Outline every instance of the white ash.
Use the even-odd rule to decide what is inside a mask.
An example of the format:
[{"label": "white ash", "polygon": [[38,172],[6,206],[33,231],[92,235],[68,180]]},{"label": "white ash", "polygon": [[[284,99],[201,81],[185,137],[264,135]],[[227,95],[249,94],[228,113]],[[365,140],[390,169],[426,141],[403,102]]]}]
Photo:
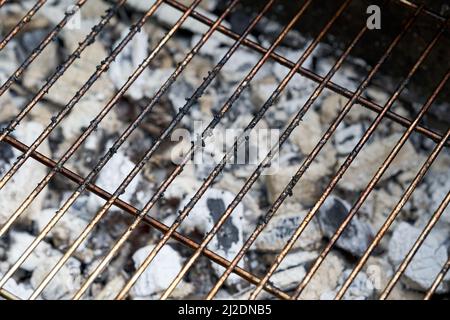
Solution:
[{"label": "white ash", "polygon": [[[204,234],[210,231],[223,214],[228,206],[233,200],[235,196],[230,192],[213,188],[210,188],[196,204],[182,224],[181,229],[187,232],[192,232],[196,230]],[[233,211],[231,215],[226,221],[215,237],[208,243],[208,249],[217,253],[228,260],[232,260],[237,254],[244,243],[243,226],[243,217],[244,209],[242,203],[239,203]],[[217,275],[221,275],[224,271],[224,268],[214,263],[212,266]],[[238,276],[231,274],[227,282],[235,284],[241,280]],[[190,200],[190,195],[179,205],[181,211]],[[238,265],[242,266],[242,262]]]},{"label": "white ash", "polygon": [[[307,211],[295,207],[293,208],[287,208],[285,212],[279,213],[272,218],[266,228],[259,237],[255,240],[255,249],[262,251],[277,252],[281,250],[285,244],[305,218]],[[320,243],[322,236],[317,224],[315,221],[311,221],[293,247],[293,249],[303,249],[308,250],[317,249]]]},{"label": "white ash", "polygon": [[[131,293],[134,297],[146,297],[162,291],[166,289],[181,269],[182,265],[182,259],[178,252],[171,248],[170,246],[166,245],[159,252],[153,261],[145,270],[132,288]],[[132,258],[136,269],[142,264],[148,255],[155,246],[153,245],[149,245],[142,248],[135,252]]]},{"label": "white ash", "polygon": [[[364,222],[356,215],[347,226],[336,243],[336,246],[347,251],[357,257],[361,256],[367,248],[373,239],[374,233],[370,225]],[[346,218],[351,208],[349,204],[340,198],[333,196],[329,196],[323,204],[318,213],[318,219],[320,227],[325,237],[331,238]]]},{"label": "white ash", "polygon": [[[446,239],[442,239],[441,235],[432,231],[417,252],[415,256],[406,270],[402,279],[408,286],[421,291],[426,291],[431,285],[439,272],[448,259]],[[395,266],[399,265],[409,251],[421,232],[423,228],[417,228],[405,222],[400,222],[395,229],[390,242],[388,254],[391,261]],[[440,293],[449,291],[448,282],[443,289],[442,285],[438,290]]]},{"label": "white ash", "polygon": [[[0,192],[0,224],[3,224],[19,207],[26,197],[38,184],[47,172],[47,168],[33,159],[28,159],[18,171],[10,180]],[[44,129],[40,124],[31,121],[22,123],[20,130],[16,132],[16,137],[28,145],[33,142],[35,137]],[[1,149],[2,160],[0,158],[0,172],[3,176],[11,167],[16,160],[22,153],[7,145],[2,144]],[[47,191],[46,187],[36,198],[26,211],[20,218],[25,218],[27,214],[41,209],[43,200]],[[45,142],[37,149],[45,154],[49,154],[48,144]]]}]

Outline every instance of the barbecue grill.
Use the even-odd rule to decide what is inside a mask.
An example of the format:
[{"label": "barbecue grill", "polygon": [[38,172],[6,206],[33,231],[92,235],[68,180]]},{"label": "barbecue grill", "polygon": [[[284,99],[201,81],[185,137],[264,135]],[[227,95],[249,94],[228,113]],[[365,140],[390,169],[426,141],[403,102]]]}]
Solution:
[{"label": "barbecue grill", "polygon": [[[131,268],[129,255],[123,264],[130,271],[120,289],[113,294],[116,299],[126,299],[140,278],[155,262],[161,251],[171,245],[182,247],[188,254],[179,271],[158,296],[162,299],[169,299],[197,263],[208,261],[223,268],[205,294],[193,293],[199,297],[214,300],[232,276],[249,285],[248,298],[299,299],[343,234],[355,219],[406,143],[414,137],[424,137],[430,147],[424,162],[416,167],[416,171],[362,254],[352,260],[352,268],[339,285],[333,298],[342,299],[394,224],[440,154],[448,151],[450,131],[449,110],[431,111],[436,104],[447,105],[449,71],[448,58],[448,20],[438,6],[404,0],[379,2],[381,12],[386,9],[399,15],[398,28],[371,30],[365,22],[368,15],[350,0],[329,3],[331,14],[322,14],[314,18],[312,30],[302,30],[310,24],[299,25],[303,20],[312,19],[317,2],[309,0],[286,4],[276,0],[257,2],[233,0],[219,3],[213,16],[206,12],[201,0],[188,1],[164,0],[148,1],[147,9],[119,40],[86,81],[65,104],[58,107],[48,120],[48,124],[29,144],[17,137],[14,133],[27,116],[36,110],[54,85],[71,69],[86,49],[110,31],[109,25],[132,10],[127,0],[110,1],[110,6],[75,49],[43,82],[42,86],[32,93],[17,89],[27,71],[54,41],[83,7],[92,0],[78,0],[73,10],[67,10],[61,21],[52,27],[16,70],[0,86],[0,96],[12,91],[18,96],[31,97],[22,109],[5,123],[0,135],[1,145],[13,148],[21,154],[3,171],[0,180],[0,191],[17,181],[13,178],[27,162],[36,161],[48,168],[47,173],[0,226],[0,237],[7,238],[42,192],[57,178],[75,186],[63,199],[62,204],[8,268],[0,276],[0,295],[6,299],[20,299],[15,291],[6,289],[7,282],[20,272],[23,264],[39,247],[82,195],[89,193],[105,200],[76,238],[64,249],[60,256],[33,289],[29,299],[38,299],[65,265],[83,248],[82,243],[103,223],[110,210],[116,210],[132,219],[86,274],[71,298],[82,299],[133,237],[139,237],[143,243],[152,229],[160,233],[138,267]],[[203,142],[225,121],[235,104],[239,104],[260,71],[269,63],[285,67],[287,72],[264,101],[255,107],[251,120],[217,164],[210,169],[197,190],[188,198],[170,223],[155,215],[155,206],[164,199],[166,191],[182,172],[194,153],[206,145],[195,142],[183,157],[152,191],[146,193],[143,207],[138,207],[122,197],[136,176],[166,148],[166,141],[190,113],[229,60],[241,53],[242,48],[256,52],[260,57],[227,94],[227,98],[215,112],[211,121],[198,136]],[[218,236],[246,195],[274,161],[296,128],[304,125],[306,116],[326,92],[342,96],[344,102],[319,140],[300,162],[289,181],[277,196],[268,203],[261,216],[251,227],[236,255],[231,260],[208,246]],[[316,83],[311,93],[297,108],[282,129],[278,141],[261,159],[245,179],[242,186],[204,235],[195,239],[180,230],[194,208],[232,160],[235,149],[246,142],[246,134],[256,128],[265,115],[277,104],[291,80],[300,77]],[[381,123],[388,121],[402,127],[400,137],[362,191],[358,192],[347,214],[340,222],[334,234],[326,238],[326,243],[308,266],[304,275],[300,274],[293,288],[285,289],[270,281],[287,256],[293,251],[307,229],[365,146],[378,137],[373,135]],[[326,183],[315,203],[308,207],[306,214],[267,264],[258,266],[259,273],[246,267],[242,262],[251,253],[251,248],[296,189],[337,129],[353,109],[370,110],[373,119]],[[180,13],[174,23],[164,25],[166,32],[122,85],[102,107],[100,111],[58,157],[53,158],[38,149],[57,129],[83,98],[116,61],[120,54],[155,16],[163,8],[175,9]],[[104,121],[110,121],[109,114],[122,103],[127,92],[139,78],[158,58],[177,33],[193,32],[182,28],[188,23],[203,29],[197,40],[190,43],[190,50],[177,63],[172,72],[139,109],[136,115],[108,146],[86,175],[80,174],[67,163]],[[114,192],[107,191],[96,183],[96,178],[114,156],[165,98],[166,94],[201,51],[219,33],[229,41],[226,49],[218,54],[214,67],[198,78],[198,85],[182,105],[176,105],[173,112]],[[441,221],[450,200],[450,190],[444,190],[445,195],[440,204],[428,217],[425,226],[385,284],[377,292],[377,298],[387,299],[436,225]],[[363,53],[371,50],[368,45],[358,48],[367,37],[384,39],[375,45],[381,54],[370,52],[374,57],[367,69],[362,70],[355,89],[334,81],[342,66],[349,60],[364,59]],[[36,1],[11,30],[5,31],[0,46],[2,52],[17,37],[23,36],[39,12],[46,9],[47,0]],[[333,50],[331,68],[323,73],[305,66],[319,45],[330,41],[331,32],[339,48]],[[411,35],[414,28],[427,31],[428,39],[415,38],[417,51],[412,60],[394,76],[390,73],[405,54],[403,41]],[[288,41],[293,32],[311,32],[311,38],[295,59],[283,55],[280,46],[296,46]],[[442,284],[450,266],[448,259],[422,298],[430,299]],[[389,94],[385,102],[376,101],[364,93],[376,81]],[[434,82],[424,84],[417,74],[429,59],[445,59],[430,66]],[[409,100],[415,107],[412,118],[398,112],[395,107],[399,100]],[[236,12],[245,12],[249,23],[229,23]],[[279,28],[268,36],[262,24],[274,21]],[[258,42],[259,33],[273,40],[269,43]],[[11,1],[0,1],[0,10],[5,10]],[[388,77],[396,81],[382,81]]]}]

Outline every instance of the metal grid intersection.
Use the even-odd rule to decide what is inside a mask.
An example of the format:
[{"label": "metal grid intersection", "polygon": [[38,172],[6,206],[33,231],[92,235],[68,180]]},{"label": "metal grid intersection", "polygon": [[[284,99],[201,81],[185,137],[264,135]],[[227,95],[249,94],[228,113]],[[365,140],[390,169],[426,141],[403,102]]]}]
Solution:
[{"label": "metal grid intersection", "polygon": [[[298,299],[338,239],[410,136],[415,131],[435,141],[435,147],[336,295],[337,299],[341,299],[442,149],[449,145],[450,128],[442,135],[418,124],[445,86],[450,75],[449,69],[413,120],[389,110],[448,28],[448,20],[424,8],[408,1],[399,1],[411,10],[411,15],[398,34],[387,47],[378,61],[354,92],[330,81],[368,29],[364,24],[324,77],[304,68],[303,64],[352,1],[345,0],[303,52],[297,62],[292,62],[274,51],[311,5],[312,0],[306,0],[267,49],[247,37],[277,0],[267,0],[240,36],[224,26],[222,22],[237,5],[239,0],[230,1],[224,12],[214,21],[197,12],[196,8],[202,0],[196,0],[188,7],[174,0],[157,0],[97,68],[87,81],[49,123],[47,127],[31,145],[27,146],[13,137],[12,132],[81,54],[95,39],[127,0],[119,0],[103,17],[69,57],[55,71],[30,101],[0,134],[0,142],[9,144],[23,153],[0,179],[0,191],[28,159],[33,158],[51,169],[48,173],[17,209],[0,228],[0,236],[4,236],[54,176],[60,174],[79,185],[35,239],[0,280],[0,294],[7,299],[18,298],[2,288],[85,190],[91,191],[107,201],[33,292],[29,299],[37,299],[52,279],[111,208],[114,205],[135,217],[132,223],[89,275],[73,298],[80,299],[141,223],[147,224],[162,232],[163,236],[118,294],[116,299],[124,299],[139,277],[151,263],[161,248],[172,238],[195,251],[160,298],[167,299],[199,257],[203,255],[226,269],[205,298],[213,299],[229,275],[233,272],[256,286],[249,299],[256,299],[262,289],[279,299]],[[240,83],[202,134],[202,138],[209,136],[265,63],[271,59],[289,68],[289,72],[262,106],[232,147],[242,144],[246,133],[252,130],[297,73],[319,84],[283,131],[277,146],[272,149],[247,180],[215,225],[199,244],[176,231],[195,205],[232,157],[232,148],[211,172],[172,225],[168,226],[151,217],[150,211],[163,196],[164,192],[179,174],[198,146],[192,147],[189,152],[157,189],[141,210],[119,199],[131,181],[141,170],[201,96],[226,63],[242,44],[257,51],[263,55]],[[272,204],[234,259],[229,261],[207,249],[207,245],[220,229],[275,155],[278,148],[282,146],[324,89],[329,89],[349,99],[318,143],[302,163],[284,190]],[[389,118],[407,129],[361,194],[346,218],[312,265],[291,295],[270,284],[270,278],[292,247],[378,126],[384,118]],[[261,278],[237,266],[248,250],[296,185],[355,103],[375,112],[376,117],[330,181],[320,198],[279,253],[265,275]],[[209,28],[132,122],[85,178],[66,168],[65,164],[117,103],[141,74],[150,64],[189,16],[205,24]],[[38,152],[37,148],[69,113],[162,4],[167,4],[181,11],[181,16],[128,79],[60,159],[53,160]],[[164,130],[115,191],[111,194],[92,183],[97,175],[163,96],[214,32],[221,32],[235,41],[182,107]],[[421,14],[431,15],[442,25],[383,107],[361,96],[363,92],[401,40],[410,30]],[[382,300],[388,296],[419,248],[446,208],[450,199],[450,192],[442,202],[380,296]],[[67,12],[62,21],[50,32],[0,88],[0,95],[4,94],[22,75],[25,70],[66,25],[75,12]],[[35,5],[1,41],[1,51],[47,1],[38,1]],[[438,275],[424,298],[430,298],[449,269],[450,260]],[[79,0],[76,4],[80,7],[88,0]],[[1,0],[0,7],[6,2]]]}]

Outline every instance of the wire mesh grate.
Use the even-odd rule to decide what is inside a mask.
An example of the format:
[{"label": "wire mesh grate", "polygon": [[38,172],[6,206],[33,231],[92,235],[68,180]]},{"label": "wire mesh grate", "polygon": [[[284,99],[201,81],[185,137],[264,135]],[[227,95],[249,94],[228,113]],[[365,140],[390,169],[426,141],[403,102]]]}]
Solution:
[{"label": "wire mesh grate", "polygon": [[[23,120],[35,110],[53,87],[68,73],[86,49],[107,33],[112,23],[128,4],[126,0],[120,0],[113,3],[63,63],[59,64],[26,104],[1,131],[0,143],[10,146],[21,153],[1,175],[0,191],[15,182],[14,178],[25,164],[33,159],[50,169],[0,226],[0,237],[5,238],[54,179],[59,178],[74,183],[75,189],[64,196],[59,207],[32,240],[0,276],[0,295],[7,299],[19,299],[6,285],[80,199],[87,192],[105,200],[75,238],[64,249],[51,269],[41,276],[28,298],[38,299],[58,273],[83,248],[82,244],[102,223],[109,212],[115,208],[128,213],[131,220],[91,268],[70,298],[82,299],[144,224],[162,234],[114,295],[115,299],[125,299],[142,275],[154,264],[157,257],[172,241],[191,250],[181,268],[158,296],[162,299],[170,298],[192,269],[204,257],[223,268],[202,298],[214,299],[233,274],[251,284],[247,298],[255,299],[261,296],[282,299],[299,299],[342,236],[346,232],[402,149],[412,136],[417,134],[433,142],[433,146],[415,175],[410,180],[380,224],[378,230],[339,285],[333,298],[342,299],[402,211],[440,153],[448,147],[450,128],[440,132],[425,125],[423,119],[446,87],[450,73],[447,69],[412,120],[393,110],[393,106],[448,31],[448,19],[420,5],[407,1],[394,1],[408,11],[409,16],[380,56],[377,62],[358,83],[354,90],[333,80],[351,55],[352,51],[371,30],[363,22],[326,73],[321,74],[304,66],[332,28],[339,28],[339,20],[351,6],[352,0],[340,1],[332,16],[317,22],[322,28],[301,52],[296,62],[284,56],[279,48],[316,3],[311,0],[303,1],[268,45],[262,45],[252,35],[276,4],[276,0],[265,1],[240,32],[233,31],[226,21],[240,4],[238,0],[229,1],[222,11],[213,19],[202,13],[201,0],[190,1],[189,5],[173,0],[155,0],[121,38],[67,103],[60,105],[43,130],[27,144],[16,136],[15,132]],[[214,238],[219,236],[237,208],[286,144],[294,131],[308,121],[304,119],[326,92],[332,92],[346,99],[325,131],[297,166],[293,175],[263,211],[261,217],[250,227],[245,239],[232,260],[208,247]],[[373,140],[375,131],[386,118],[404,129],[365,187],[355,197],[356,201],[309,265],[304,274],[295,279],[295,286],[287,290],[270,281],[296,245],[351,166],[368,143]],[[216,181],[217,177],[225,173],[237,149],[246,143],[246,137],[277,104],[288,85],[299,76],[316,84],[306,100],[298,106],[285,125],[276,144],[268,150],[236,191],[233,198],[202,237],[194,239],[179,230],[196,205]],[[339,127],[355,108],[372,111],[374,117],[342,160],[323,190],[268,263],[259,277],[256,271],[248,271],[241,262],[276,216],[277,212],[296,191],[316,159],[324,154],[325,147]],[[204,147],[207,140],[241,101],[260,72],[269,63],[284,66],[288,70],[252,114],[248,123],[215,165],[210,168],[199,186],[184,204],[170,223],[152,215],[158,203],[195,154]],[[227,94],[209,123],[198,135],[198,143],[194,143],[182,158],[151,192],[147,192],[141,208],[122,198],[134,180],[158,154],[166,141],[193,110],[212,83],[220,77],[226,64],[242,53],[243,46],[259,54],[259,58]],[[148,23],[154,23],[155,14],[170,6],[180,12],[149,52],[82,131],[57,158],[53,158],[40,151],[41,146],[78,106]],[[79,174],[67,164],[104,122],[110,120],[111,111],[126,100],[125,96],[159,58],[182,27],[190,21],[198,22],[206,29],[190,45],[188,52],[179,60],[166,79],[139,108],[135,116],[92,165],[86,174]],[[177,105],[173,116],[161,129],[113,191],[108,191],[97,184],[96,179],[149,116],[163,103],[164,97],[188,69],[192,61],[219,33],[229,39],[229,45],[217,55],[214,65],[198,83],[183,105]],[[364,93],[386,62],[422,16],[432,17],[439,27],[401,81],[383,103],[369,99]],[[446,195],[427,221],[414,243],[379,293],[379,299],[387,299],[427,237],[444,214],[450,199],[449,191],[445,189]],[[0,87],[0,96],[11,91],[50,43],[54,42],[77,11],[70,9]],[[18,35],[40,10],[45,10],[45,1],[37,1],[0,42],[0,52]],[[428,300],[444,280],[449,267],[448,260],[424,296]],[[80,9],[90,1],[81,0],[74,4]],[[0,1],[2,10],[7,1]]]}]

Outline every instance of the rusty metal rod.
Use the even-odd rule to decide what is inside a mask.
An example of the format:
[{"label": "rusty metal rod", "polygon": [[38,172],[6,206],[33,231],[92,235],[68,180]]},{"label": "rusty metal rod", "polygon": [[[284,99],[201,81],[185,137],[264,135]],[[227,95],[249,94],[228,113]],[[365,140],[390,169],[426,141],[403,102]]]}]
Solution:
[{"label": "rusty metal rod", "polygon": [[[407,85],[420,66],[430,53],[445,29],[443,27],[435,36],[422,53],[414,65],[410,70],[405,78],[400,84],[384,106],[384,111],[377,116],[350,153],[323,193],[314,212],[318,210],[337,184],[353,161],[357,156],[368,140],[381,122],[388,109],[391,108],[397,98]],[[344,230],[345,226],[341,229],[338,229],[316,260],[310,269],[296,289],[293,298],[297,299],[310,281]],[[424,110],[423,115],[431,105],[431,101],[423,106]],[[353,212],[348,214],[348,223],[350,223]]]},{"label": "rusty metal rod", "polygon": [[46,82],[33,98],[8,125],[7,127],[3,128],[0,134],[0,143],[4,139],[6,135],[11,133],[20,123],[20,122],[42,98],[65,72],[87,47],[93,43],[96,37],[110,20],[120,7],[124,4],[126,0],[120,0],[114,7],[107,10],[106,15],[102,17],[101,21],[93,27],[91,31],[79,45],[75,51],[59,66],[56,69],[52,76],[48,78]]},{"label": "rusty metal rod", "polygon": [[[147,67],[151,60],[150,57],[134,71],[133,75],[128,78],[126,82],[122,87],[109,101],[100,113],[90,124],[64,154],[60,159],[57,164],[39,183],[21,204],[17,210],[10,216],[0,229],[0,237],[4,235],[11,226],[17,219],[28,207],[32,202],[46,186],[51,179],[56,173],[58,171],[80,146],[83,142],[95,129],[100,122],[107,114],[142,72]],[[93,41],[96,34],[92,37],[88,36],[85,40],[89,41]],[[92,33],[99,31],[100,28],[94,27]],[[108,16],[111,17],[114,12],[110,11]],[[120,6],[125,2],[121,1]]]},{"label": "rusty metal rod", "polygon": [[5,3],[9,0],[0,0],[0,8],[5,4],[7,4]]},{"label": "rusty metal rod", "polygon": [[[106,70],[109,65],[116,57],[119,53],[132,38],[142,27],[146,21],[156,10],[162,2],[162,0],[155,2],[146,14],[140,19],[138,23],[131,27],[130,31],[126,36],[106,59],[99,65],[94,73],[80,90],[75,95],[67,105],[60,111],[56,117],[53,117],[51,123],[22,156],[21,155],[1,181],[3,185],[11,178],[12,174],[17,171],[20,165],[24,163],[25,159],[31,155],[31,154],[50,133],[68,112],[73,108],[75,104],[100,76]],[[17,269],[51,229],[52,222],[57,221],[60,216],[58,212],[51,220],[20,257],[8,271],[0,280],[0,289]],[[55,168],[59,171],[59,167]]]},{"label": "rusty metal rod", "polygon": [[[123,234],[89,277],[83,288],[75,295],[75,299],[79,299],[83,293],[87,288],[86,284],[91,283],[95,278],[103,269],[131,234],[138,225],[142,219],[154,205],[156,201],[163,197],[164,192],[171,183],[181,172],[184,166],[189,160],[191,156],[198,148],[191,147],[188,153],[183,160],[165,180],[159,187],[155,193],[145,206],[139,215],[125,233]],[[245,88],[247,88],[250,82],[268,58],[268,53],[262,57],[243,80],[239,84],[229,99],[224,104],[203,133],[202,137],[212,134],[212,131],[239,97]],[[307,1],[283,30],[272,45],[270,51],[273,51],[304,12],[310,3],[312,1]],[[149,159],[146,157],[154,151],[152,147],[143,158],[138,165],[141,165]],[[195,95],[189,99],[190,100],[195,99]]]},{"label": "rusty metal rod", "polygon": [[[115,143],[112,150],[117,150],[120,146],[135,129],[137,125],[160,99],[164,93],[168,90],[192,59],[211,36],[217,27],[225,18],[237,4],[239,0],[233,0],[225,12],[217,19],[215,24],[208,30],[178,66],[160,89],[153,97],[151,101],[136,120],[124,131],[119,139]],[[107,212],[117,198],[122,194],[125,188],[114,193],[112,198],[107,202],[70,247],[43,281],[34,292],[30,299],[35,299],[82,242],[95,227]],[[142,71],[164,46],[174,33],[180,28],[182,24],[188,16],[186,12],[166,35],[145,61],[142,65]],[[96,166],[86,178],[85,184],[91,181],[96,174],[109,159],[114,153],[109,151],[99,162]],[[69,208],[83,190],[79,189],[69,198],[63,206],[65,208]],[[192,9],[201,2],[198,0],[190,7]],[[120,92],[125,92],[129,86],[125,86]],[[64,159],[69,159],[72,154],[68,154]],[[129,175],[130,179],[126,180],[130,182],[134,176]],[[110,110],[105,110],[104,115]],[[61,211],[61,216],[66,211]],[[129,78],[134,79],[138,76]],[[86,138],[90,133],[88,131]],[[95,122],[99,121],[97,118]]]},{"label": "rusty metal rod", "polygon": [[385,300],[389,295],[392,290],[410,263],[432,229],[438,221],[444,212],[444,211],[450,202],[450,192],[448,192],[445,198],[439,206],[433,215],[430,219],[425,227],[404,259],[398,268],[396,272],[389,282],[380,296],[380,300]]},{"label": "rusty metal rod", "polygon": [[[0,90],[0,96],[4,94],[11,86],[15,82],[16,82],[26,69],[39,55],[51,41],[54,41],[59,33],[75,13],[75,11],[66,12],[64,17],[31,53],[25,60],[21,65],[8,79],[5,83],[1,85]],[[79,0],[76,5],[80,8],[85,4],[87,0]]]},{"label": "rusty metal rod", "polygon": [[[353,48],[368,29],[364,26],[355,37],[345,51],[336,62],[325,77],[323,82],[319,85],[290,123],[281,136],[279,145],[281,146],[302,119],[304,115],[314,103],[326,86],[327,81],[329,81],[341,66],[344,61],[348,56]],[[269,164],[275,153],[278,146],[277,146],[270,151],[270,152],[241,189],[233,201],[228,207],[220,220],[225,219],[230,215],[237,204],[235,201],[241,201],[251,186],[250,184],[252,180],[258,177],[252,177],[256,174],[260,175],[265,165]],[[249,239],[244,245],[228,267],[207,295],[206,300],[212,300],[220,288],[245,254],[250,247],[254,240]],[[265,223],[261,223],[257,227],[261,232],[265,227]],[[214,228],[219,225],[217,222]]]},{"label": "rusty metal rod", "polygon": [[[327,82],[327,88],[349,99],[353,97],[355,92],[349,90],[331,81]],[[381,106],[363,97],[358,96],[356,103],[377,113],[381,112],[382,108]],[[417,126],[416,131],[439,143],[442,138],[442,135],[430,129],[421,126]],[[409,127],[412,121],[392,111],[388,111],[386,117],[405,127]],[[323,82],[323,77],[310,70],[301,67],[298,72],[309,79],[318,83]],[[290,69],[294,67],[295,63],[280,55],[274,52],[269,55],[273,60]],[[245,39],[243,44],[252,49],[263,54],[267,53],[267,49],[261,46],[257,43],[249,39]],[[191,12],[193,18],[207,25],[212,25],[212,20],[196,11]],[[218,31],[233,39],[236,39],[240,36],[228,28],[221,26]],[[165,0],[166,3],[181,11],[185,11],[187,7],[175,0]],[[450,142],[446,142],[446,147],[450,146]]]},{"label": "rusty metal rod", "polygon": [[[303,64],[320,42],[335,22],[349,5],[352,0],[346,0],[339,8],[329,21],[325,25],[317,36],[308,46],[298,60],[294,68],[290,70],[245,129],[241,135],[236,139],[233,145],[223,157],[220,163],[216,166],[208,179],[203,184],[193,199],[201,197],[220,172],[224,169],[227,162],[233,157],[234,153],[262,118],[267,110],[274,104],[289,82],[297,72],[298,68]],[[167,299],[198,258],[203,250],[217,233],[233,210],[258,178],[263,169],[269,164],[271,159],[281,145],[286,141],[290,134],[299,123],[294,118],[290,125],[291,132],[284,132],[277,146],[272,149],[269,154],[253,173],[251,177],[246,182],[241,190],[233,200],[211,230],[207,233],[200,246],[183,267],[164,292],[160,299],[164,300]],[[179,215],[179,219],[176,223],[181,224],[183,220],[189,213],[195,204],[195,202],[186,204],[187,209]],[[118,297],[125,297],[125,292],[123,295]]]},{"label": "rusty metal rod", "polygon": [[[427,159],[416,176],[402,196],[400,200],[387,218],[385,222],[378,232],[374,239],[356,265],[336,295],[335,299],[342,299],[345,293],[369,257],[371,253],[378,244],[391,225],[418,185],[444,146],[445,142],[450,136],[450,128],[445,135],[443,140],[433,149],[433,151]],[[445,79],[446,81],[450,76],[450,72],[447,72]],[[384,171],[385,167],[383,165],[380,169]]]},{"label": "rusty metal rod", "polygon": [[112,52],[109,56],[108,56],[97,66],[96,70],[79,90],[75,94],[69,102],[59,111],[57,115],[52,117],[50,123],[34,142],[30,145],[30,149],[25,153],[19,157],[17,159],[6,173],[0,180],[0,191],[4,186],[25,162],[30,155],[30,153],[38,147],[48,136],[52,131],[61,121],[74,107],[78,102],[90,88],[110,66],[110,65],[127,44],[142,27],[147,20],[156,10],[161,4],[163,0],[158,0],[144,16],[136,24],[131,27],[129,32],[125,37]]},{"label": "rusty metal rod", "polygon": [[[153,217],[145,216],[143,222],[149,226],[163,233],[168,231],[169,227]],[[118,198],[114,203],[116,207],[131,215],[136,217],[139,213],[139,210],[130,204]],[[198,243],[186,236],[177,232],[172,235],[173,239],[190,248],[195,250],[199,247]],[[210,260],[226,268],[231,262],[212,251],[207,249],[202,253]],[[62,167],[58,173],[80,186],[83,182],[84,178],[75,173],[69,169]],[[93,183],[88,184],[86,189],[103,199],[108,201],[113,195]],[[32,152],[32,158],[50,168],[55,167],[57,163],[51,159],[37,151]],[[233,271],[239,276],[251,283],[255,284],[259,282],[259,278],[244,269],[237,267]],[[28,146],[11,136],[7,136],[3,142],[6,143],[22,152],[26,152]],[[286,299],[290,297],[279,289],[271,285],[267,285],[265,288],[266,291],[281,299]]]},{"label": "rusty metal rod", "polygon": [[449,258],[446,263],[441,270],[433,282],[433,283],[430,288],[427,292],[424,298],[424,300],[430,300],[433,295],[445,277],[447,273],[450,268],[450,258]]},{"label": "rusty metal rod", "polygon": [[[32,18],[47,1],[48,0],[38,0],[36,3],[19,22],[10,30],[0,43],[0,51],[3,50],[10,40],[19,33],[22,28],[31,21]],[[2,5],[4,4],[0,4],[0,6]]]},{"label": "rusty metal rod", "polygon": [[[282,193],[272,205],[267,214],[267,217],[271,217],[276,211],[284,200],[293,192],[293,188],[329,139],[356,101],[356,97],[362,94],[364,90],[378,71],[381,66],[390,55],[399,42],[411,27],[418,17],[422,9],[423,5],[411,16],[398,35],[392,41],[377,63],[359,86],[354,95],[346,104],[327,130],[318,143],[304,161]],[[263,284],[267,282],[271,276],[276,270],[284,258],[295,243],[324,200],[322,196],[321,198],[305,217],[302,222],[277,256],[262,281],[251,294],[249,299],[254,300],[260,292]],[[250,238],[252,240],[253,233]]]}]

